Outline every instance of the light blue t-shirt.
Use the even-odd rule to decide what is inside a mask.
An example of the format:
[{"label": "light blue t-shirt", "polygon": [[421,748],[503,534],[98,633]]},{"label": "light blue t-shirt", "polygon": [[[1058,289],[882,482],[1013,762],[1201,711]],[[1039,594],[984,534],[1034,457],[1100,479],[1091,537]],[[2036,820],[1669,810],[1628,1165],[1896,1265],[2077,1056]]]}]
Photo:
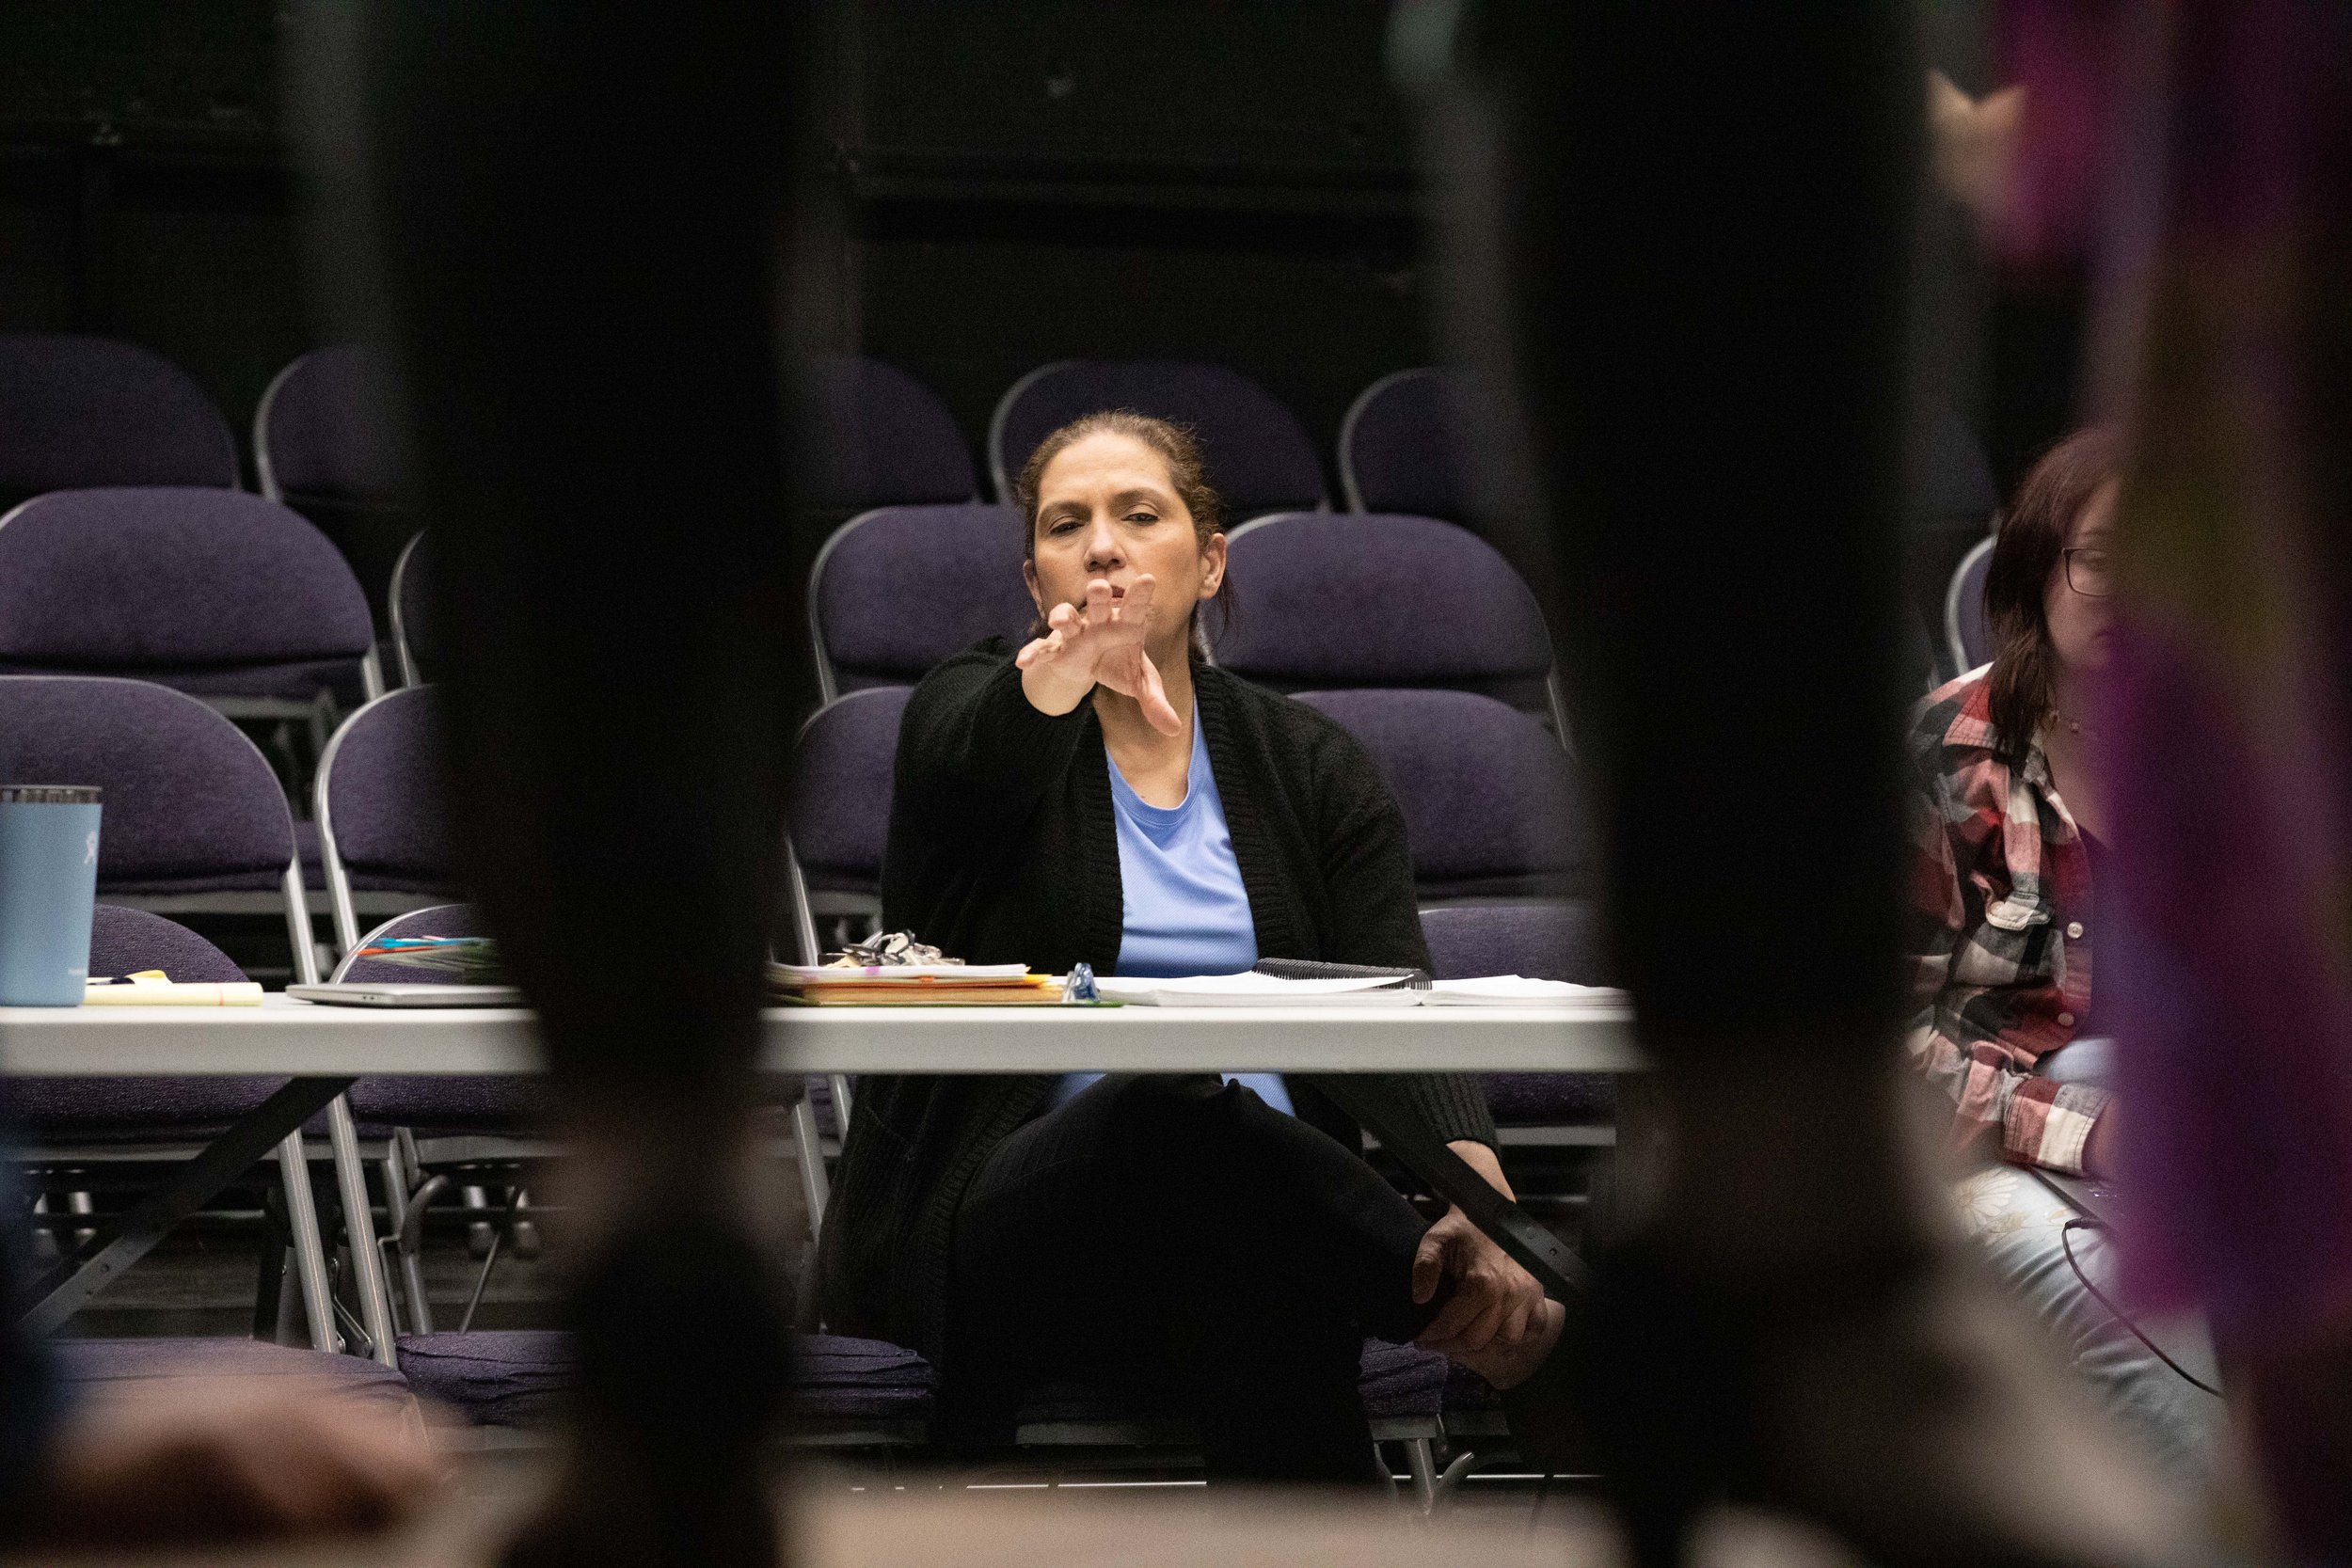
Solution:
[{"label": "light blue t-shirt", "polygon": [[[1143,801],[1111,760],[1108,764],[1114,803],[1123,901],[1121,943],[1115,973],[1122,976],[1177,976],[1234,974],[1249,970],[1259,958],[1250,910],[1196,708],[1184,800],[1164,809]],[[1227,1080],[1248,1085],[1274,1108],[1295,1115],[1291,1100],[1279,1073],[1228,1073]],[[1059,1104],[1102,1075],[1098,1072],[1065,1075],[1050,1103]]]}]

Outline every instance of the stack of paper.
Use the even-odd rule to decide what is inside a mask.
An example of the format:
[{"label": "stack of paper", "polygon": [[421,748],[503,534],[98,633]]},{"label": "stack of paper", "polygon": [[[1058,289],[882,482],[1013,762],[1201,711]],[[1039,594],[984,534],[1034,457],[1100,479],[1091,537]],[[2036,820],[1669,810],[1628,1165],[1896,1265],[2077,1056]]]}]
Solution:
[{"label": "stack of paper", "polygon": [[1166,978],[1101,976],[1096,983],[1104,998],[1138,1006],[1211,1007],[1332,1006],[1619,1006],[1628,1002],[1625,991],[1512,975],[1434,982],[1428,990],[1408,990],[1398,980],[1382,976],[1290,979],[1252,972],[1227,975]]},{"label": "stack of paper", "polygon": [[133,973],[120,981],[93,976],[87,981],[84,1005],[129,1006],[260,1006],[262,999],[262,987],[253,982],[171,982],[162,970]]},{"label": "stack of paper", "polygon": [[1434,981],[1429,990],[1421,994],[1425,1006],[1617,1006],[1629,1004],[1629,994],[1619,990],[1512,975]]},{"label": "stack of paper", "polygon": [[804,1005],[930,1006],[937,1005],[1021,1006],[1059,1003],[1063,983],[1055,976],[1031,973],[1023,965],[900,965],[861,968],[770,964],[770,988],[784,1001]]},{"label": "stack of paper", "polygon": [[1226,975],[1185,977],[1097,977],[1097,987],[1105,998],[1136,1005],[1168,1006],[1248,1006],[1337,1005],[1351,1006],[1413,1006],[1419,993],[1406,989],[1399,979],[1383,976],[1305,979],[1290,979],[1251,972]]}]

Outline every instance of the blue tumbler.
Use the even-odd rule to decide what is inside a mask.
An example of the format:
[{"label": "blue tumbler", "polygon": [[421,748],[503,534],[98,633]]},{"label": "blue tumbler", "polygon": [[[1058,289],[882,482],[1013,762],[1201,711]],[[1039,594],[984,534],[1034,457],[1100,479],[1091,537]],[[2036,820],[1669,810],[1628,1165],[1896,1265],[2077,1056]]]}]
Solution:
[{"label": "blue tumbler", "polygon": [[87,983],[93,917],[101,815],[100,789],[94,786],[0,785],[0,1006],[75,1006],[82,1003]]}]

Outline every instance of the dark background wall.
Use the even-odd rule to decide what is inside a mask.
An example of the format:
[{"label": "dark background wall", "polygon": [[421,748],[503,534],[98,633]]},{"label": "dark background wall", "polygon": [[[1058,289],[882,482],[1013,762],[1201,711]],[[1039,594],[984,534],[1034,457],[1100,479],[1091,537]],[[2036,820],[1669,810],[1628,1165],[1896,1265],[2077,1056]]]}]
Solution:
[{"label": "dark background wall", "polygon": [[[1038,363],[1071,356],[1199,357],[1227,362],[1263,381],[1297,411],[1327,452],[1348,400],[1380,373],[1426,359],[1406,115],[1383,72],[1384,0],[869,0],[842,12],[817,75],[831,92],[812,261],[839,290],[840,308],[814,325],[821,343],[891,358],[943,393],[976,446],[1003,387]],[[0,328],[80,329],[154,346],[196,373],[242,431],[274,371],[318,340],[301,289],[297,192],[284,150],[278,64],[305,11],[269,0],[9,0],[0,8]]]}]

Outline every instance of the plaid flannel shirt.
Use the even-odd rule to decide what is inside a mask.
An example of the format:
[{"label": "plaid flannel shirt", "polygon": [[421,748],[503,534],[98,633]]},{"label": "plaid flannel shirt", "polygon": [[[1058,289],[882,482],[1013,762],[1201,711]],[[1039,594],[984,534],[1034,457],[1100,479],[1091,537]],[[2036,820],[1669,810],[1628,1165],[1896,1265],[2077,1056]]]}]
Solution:
[{"label": "plaid flannel shirt", "polygon": [[2103,1089],[2034,1076],[2035,1062],[2074,1039],[2077,1021],[2089,1014],[2092,978],[2089,859],[2073,818],[2055,790],[2039,737],[2018,764],[1994,750],[1987,671],[1979,669],[1931,693],[1915,711],[1906,742],[1913,781],[1913,843],[1906,948],[1912,966],[1915,1012],[1906,1040],[1915,1063],[1956,1101],[1955,1143],[1967,1148],[1993,1135],[2008,1160],[2078,1173],[2092,1125],[2113,1098]]}]

